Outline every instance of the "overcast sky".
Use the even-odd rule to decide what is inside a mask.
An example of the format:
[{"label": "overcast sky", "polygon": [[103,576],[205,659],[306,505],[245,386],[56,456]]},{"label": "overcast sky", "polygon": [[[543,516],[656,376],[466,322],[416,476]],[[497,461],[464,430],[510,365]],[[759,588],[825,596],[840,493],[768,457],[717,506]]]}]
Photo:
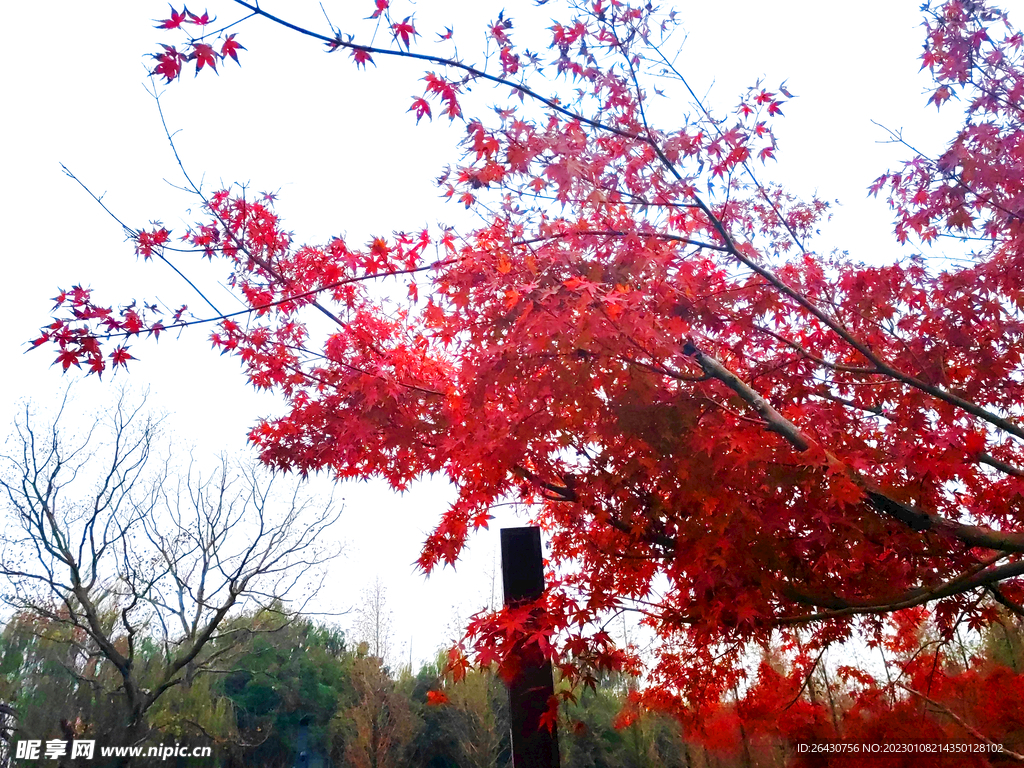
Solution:
[{"label": "overcast sky", "polygon": [[[165,267],[137,262],[118,225],[59,169],[62,161],[125,221],[137,228],[156,218],[180,234],[190,220],[191,199],[171,186],[182,182],[145,85],[148,53],[167,40],[150,21],[167,17],[166,2],[85,3],[78,0],[55,0],[43,4],[17,3],[6,10],[2,65],[3,155],[3,255],[0,411],[6,431],[19,399],[51,403],[75,375],[62,375],[49,348],[25,355],[26,343],[46,321],[56,288],[85,283],[110,303],[142,298],[200,309],[198,298]],[[318,242],[344,232],[352,242],[459,217],[458,210],[441,202],[432,181],[457,155],[453,148],[463,129],[441,121],[419,125],[406,111],[423,71],[411,62],[383,60],[363,73],[309,39],[252,21],[239,27],[243,67],[225,63],[220,76],[185,77],[165,90],[163,107],[188,171],[212,185],[248,181],[255,190],[279,191],[278,211],[299,242]],[[888,261],[898,255],[884,202],[865,199],[867,184],[908,153],[887,143],[871,119],[898,130],[927,152],[950,138],[956,107],[938,117],[925,104],[926,76],[918,73],[922,36],[917,2],[679,2],[687,36],[678,66],[718,112],[732,110],[744,89],[762,76],[770,89],[784,80],[796,98],[777,127],[780,162],[769,171],[797,193],[841,202],[814,247],[821,252],[837,247],[864,261]],[[377,576],[386,584],[395,619],[395,643],[424,661],[451,635],[455,624],[490,600],[497,536],[475,538],[465,564],[425,579],[412,568],[422,541],[447,503],[446,483],[428,480],[399,497],[378,482],[347,484],[336,490],[347,508],[335,534],[346,543],[346,558],[335,565],[321,604],[324,611],[341,611],[357,602],[359,591]],[[168,412],[178,440],[210,458],[220,451],[246,454],[245,434],[257,417],[281,410],[274,397],[248,389],[234,359],[210,353],[206,330],[159,341],[134,341],[130,376],[78,381],[82,405],[108,403],[115,383],[150,389],[153,408]],[[418,25],[427,41],[448,24],[468,41],[478,40],[465,3],[437,2],[416,7]],[[472,4],[473,16],[485,21],[504,6],[508,17],[558,15],[558,5]],[[319,3],[267,1],[268,9],[321,28]],[[225,274],[180,258],[181,269],[214,281]],[[210,10],[225,19],[236,13],[230,2],[211,2]],[[224,307],[234,302],[220,287],[210,297]],[[478,61],[477,48],[463,41],[462,53]],[[324,2],[329,13],[354,3]]]}]

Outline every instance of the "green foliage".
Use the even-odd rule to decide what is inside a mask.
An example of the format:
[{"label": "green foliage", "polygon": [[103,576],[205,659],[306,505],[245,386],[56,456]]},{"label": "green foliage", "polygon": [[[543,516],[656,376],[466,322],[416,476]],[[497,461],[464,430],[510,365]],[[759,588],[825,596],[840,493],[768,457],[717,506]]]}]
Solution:
[{"label": "green foliage", "polygon": [[172,689],[159,700],[149,714],[149,721],[153,729],[161,734],[164,741],[173,740],[180,743],[194,745],[207,744],[220,746],[238,742],[238,734],[234,707],[231,701],[220,693],[220,683],[216,678],[207,675],[198,677],[194,681]]},{"label": "green foliage", "polygon": [[[508,698],[503,683],[490,671],[470,670],[462,681],[454,685],[446,681],[443,671],[447,661],[442,653],[434,663],[423,667],[411,681],[409,696],[424,725],[414,744],[412,764],[429,768],[469,768],[503,768],[510,765]],[[428,692],[444,688],[448,704],[437,706],[428,704]]]},{"label": "green foliage", "polygon": [[11,618],[0,636],[0,698],[18,710],[18,734],[20,738],[46,739],[78,737],[94,738],[97,733],[117,739],[127,726],[121,714],[121,697],[117,690],[119,678],[112,666],[101,659],[82,633],[60,620],[60,614],[49,620],[20,612]]},{"label": "green foliage", "polygon": [[232,748],[232,753],[266,767],[293,765],[301,720],[306,719],[310,746],[315,750],[325,751],[331,736],[330,725],[340,707],[353,698],[352,675],[353,658],[340,631],[303,620],[283,624],[279,616],[267,611],[253,617],[247,646],[235,663],[236,671],[224,676],[220,686],[221,693],[233,706],[239,740]]},{"label": "green foliage", "polygon": [[678,724],[669,718],[649,712],[636,711],[629,706],[630,680],[618,674],[606,674],[599,680],[596,689],[585,688],[579,692],[576,703],[565,707],[565,726],[560,737],[562,768],[673,768],[688,765],[687,748],[682,740]]},{"label": "green foliage", "polygon": [[1011,669],[1018,674],[1024,671],[1024,628],[1019,620],[1015,621],[1015,617],[1005,610],[1000,617],[1000,621],[994,623],[990,626],[985,634],[982,649],[984,656],[991,659],[995,662]]}]

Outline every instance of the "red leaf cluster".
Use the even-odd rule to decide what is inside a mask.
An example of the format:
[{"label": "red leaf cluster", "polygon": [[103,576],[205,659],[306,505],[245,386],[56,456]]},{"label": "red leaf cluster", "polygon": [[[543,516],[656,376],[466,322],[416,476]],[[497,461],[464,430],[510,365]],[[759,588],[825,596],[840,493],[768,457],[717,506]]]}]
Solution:
[{"label": "red leaf cluster", "polygon": [[[157,62],[152,72],[169,83],[179,78],[184,64],[188,62],[195,62],[197,75],[205,66],[216,72],[218,61],[229,57],[239,64],[238,52],[245,49],[235,38],[235,34],[229,34],[222,40],[219,51],[211,44],[205,41],[206,31],[199,39],[188,34],[184,49],[179,51],[177,47],[161,44],[162,52],[150,55]],[[205,11],[200,15],[194,14],[185,7],[179,12],[172,7],[170,17],[158,23],[157,28],[164,30],[185,30],[184,25],[193,25],[204,29],[216,20]]]}]

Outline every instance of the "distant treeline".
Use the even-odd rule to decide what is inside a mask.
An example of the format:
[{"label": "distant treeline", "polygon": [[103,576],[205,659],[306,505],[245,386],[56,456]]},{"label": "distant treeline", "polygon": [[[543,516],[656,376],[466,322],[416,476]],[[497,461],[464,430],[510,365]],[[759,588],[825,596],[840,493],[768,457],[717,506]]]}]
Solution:
[{"label": "distant treeline", "polygon": [[[167,691],[147,713],[146,746],[211,747],[213,758],[136,758],[131,766],[307,768],[503,768],[511,765],[507,694],[501,679],[488,671],[472,670],[456,685],[445,671],[446,653],[418,669],[388,664],[370,651],[371,643],[349,641],[340,629],[272,609],[242,614],[230,621],[180,684]],[[126,766],[127,760],[100,757],[100,746],[126,746],[128,730],[121,675],[81,629],[70,626],[57,610],[50,616],[18,612],[5,624],[0,641],[0,765]],[[751,730],[749,713],[729,704],[694,737],[685,739],[679,722],[637,707],[633,679],[610,674],[575,692],[577,700],[562,709],[559,732],[563,768],[771,768],[813,764],[772,727]],[[966,699],[919,706],[915,697],[895,698],[871,714],[851,706],[848,692],[819,664],[789,708],[777,717],[805,717],[809,736],[823,717],[834,735],[868,718],[877,728],[950,729],[950,737],[963,742],[977,741],[951,713],[969,703]],[[935,682],[968,681],[959,694],[1001,700],[999,720],[1018,717],[1007,697],[994,695],[1003,682],[1017,680],[1024,660],[1024,637],[1008,614],[997,631],[980,634],[972,647],[950,648],[949,659],[963,659],[961,668],[949,662],[936,668]],[[12,761],[18,740],[95,740],[94,758]],[[141,680],[164,669],[161,645],[148,636],[119,637],[118,644],[134,643]],[[782,658],[768,654],[760,663],[780,666]],[[912,657],[932,643],[918,637]]]},{"label": "distant treeline", "polygon": [[[149,759],[164,765],[284,768],[300,764],[300,750],[308,752],[304,765],[340,768],[500,768],[511,765],[507,693],[501,680],[489,672],[472,671],[456,685],[444,673],[444,655],[417,670],[391,668],[369,652],[368,645],[348,642],[342,631],[304,619],[286,621],[272,610],[235,618],[228,630],[243,636],[243,642],[224,647],[233,655],[224,672],[200,674],[167,692],[148,713],[149,734],[144,745],[212,746],[213,758]],[[124,764],[100,757],[99,746],[125,746],[125,718],[118,671],[83,636],[59,620],[17,613],[6,625],[0,638],[0,699],[15,710],[10,758],[17,740],[96,740],[97,748],[94,759],[18,761],[14,764],[85,765]],[[577,705],[567,710],[561,740],[564,768],[674,767],[705,764],[682,741],[677,723],[649,714],[624,727],[619,717],[628,696],[626,680],[607,677],[596,689],[582,691]],[[146,637],[137,637],[139,665],[159,668],[159,646]],[[213,643],[206,653],[217,654],[221,649]],[[148,765],[144,757],[131,764]]]}]

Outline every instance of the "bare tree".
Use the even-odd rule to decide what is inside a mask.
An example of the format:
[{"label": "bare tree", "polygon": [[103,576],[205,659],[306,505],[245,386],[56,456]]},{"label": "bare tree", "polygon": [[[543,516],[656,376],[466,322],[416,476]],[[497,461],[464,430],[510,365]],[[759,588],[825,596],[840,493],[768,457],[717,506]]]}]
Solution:
[{"label": "bare tree", "polygon": [[307,497],[297,482],[284,494],[273,477],[252,466],[234,465],[225,458],[210,473],[202,474],[193,462],[177,476],[170,460],[156,461],[161,422],[144,411],[145,399],[131,405],[123,391],[115,407],[78,439],[67,438],[60,426],[69,409],[66,397],[56,418],[41,430],[29,405],[16,421],[0,471],[6,517],[0,536],[0,575],[6,577],[2,598],[17,611],[28,611],[74,628],[76,656],[65,666],[86,683],[83,672],[105,662],[114,666],[125,708],[125,740],[133,745],[147,737],[146,713],[160,696],[175,686],[189,683],[200,673],[223,669],[248,630],[232,628],[225,620],[239,612],[264,606],[280,611],[282,626],[294,612],[285,609],[287,599],[300,610],[316,591],[321,567],[339,551],[320,542],[321,534],[338,518],[341,510]]},{"label": "bare tree", "polygon": [[391,662],[392,640],[392,612],[387,605],[387,588],[378,575],[371,584],[361,591],[361,604],[355,609],[356,619],[353,629],[357,643],[367,643],[367,652],[378,659],[386,666]]}]

